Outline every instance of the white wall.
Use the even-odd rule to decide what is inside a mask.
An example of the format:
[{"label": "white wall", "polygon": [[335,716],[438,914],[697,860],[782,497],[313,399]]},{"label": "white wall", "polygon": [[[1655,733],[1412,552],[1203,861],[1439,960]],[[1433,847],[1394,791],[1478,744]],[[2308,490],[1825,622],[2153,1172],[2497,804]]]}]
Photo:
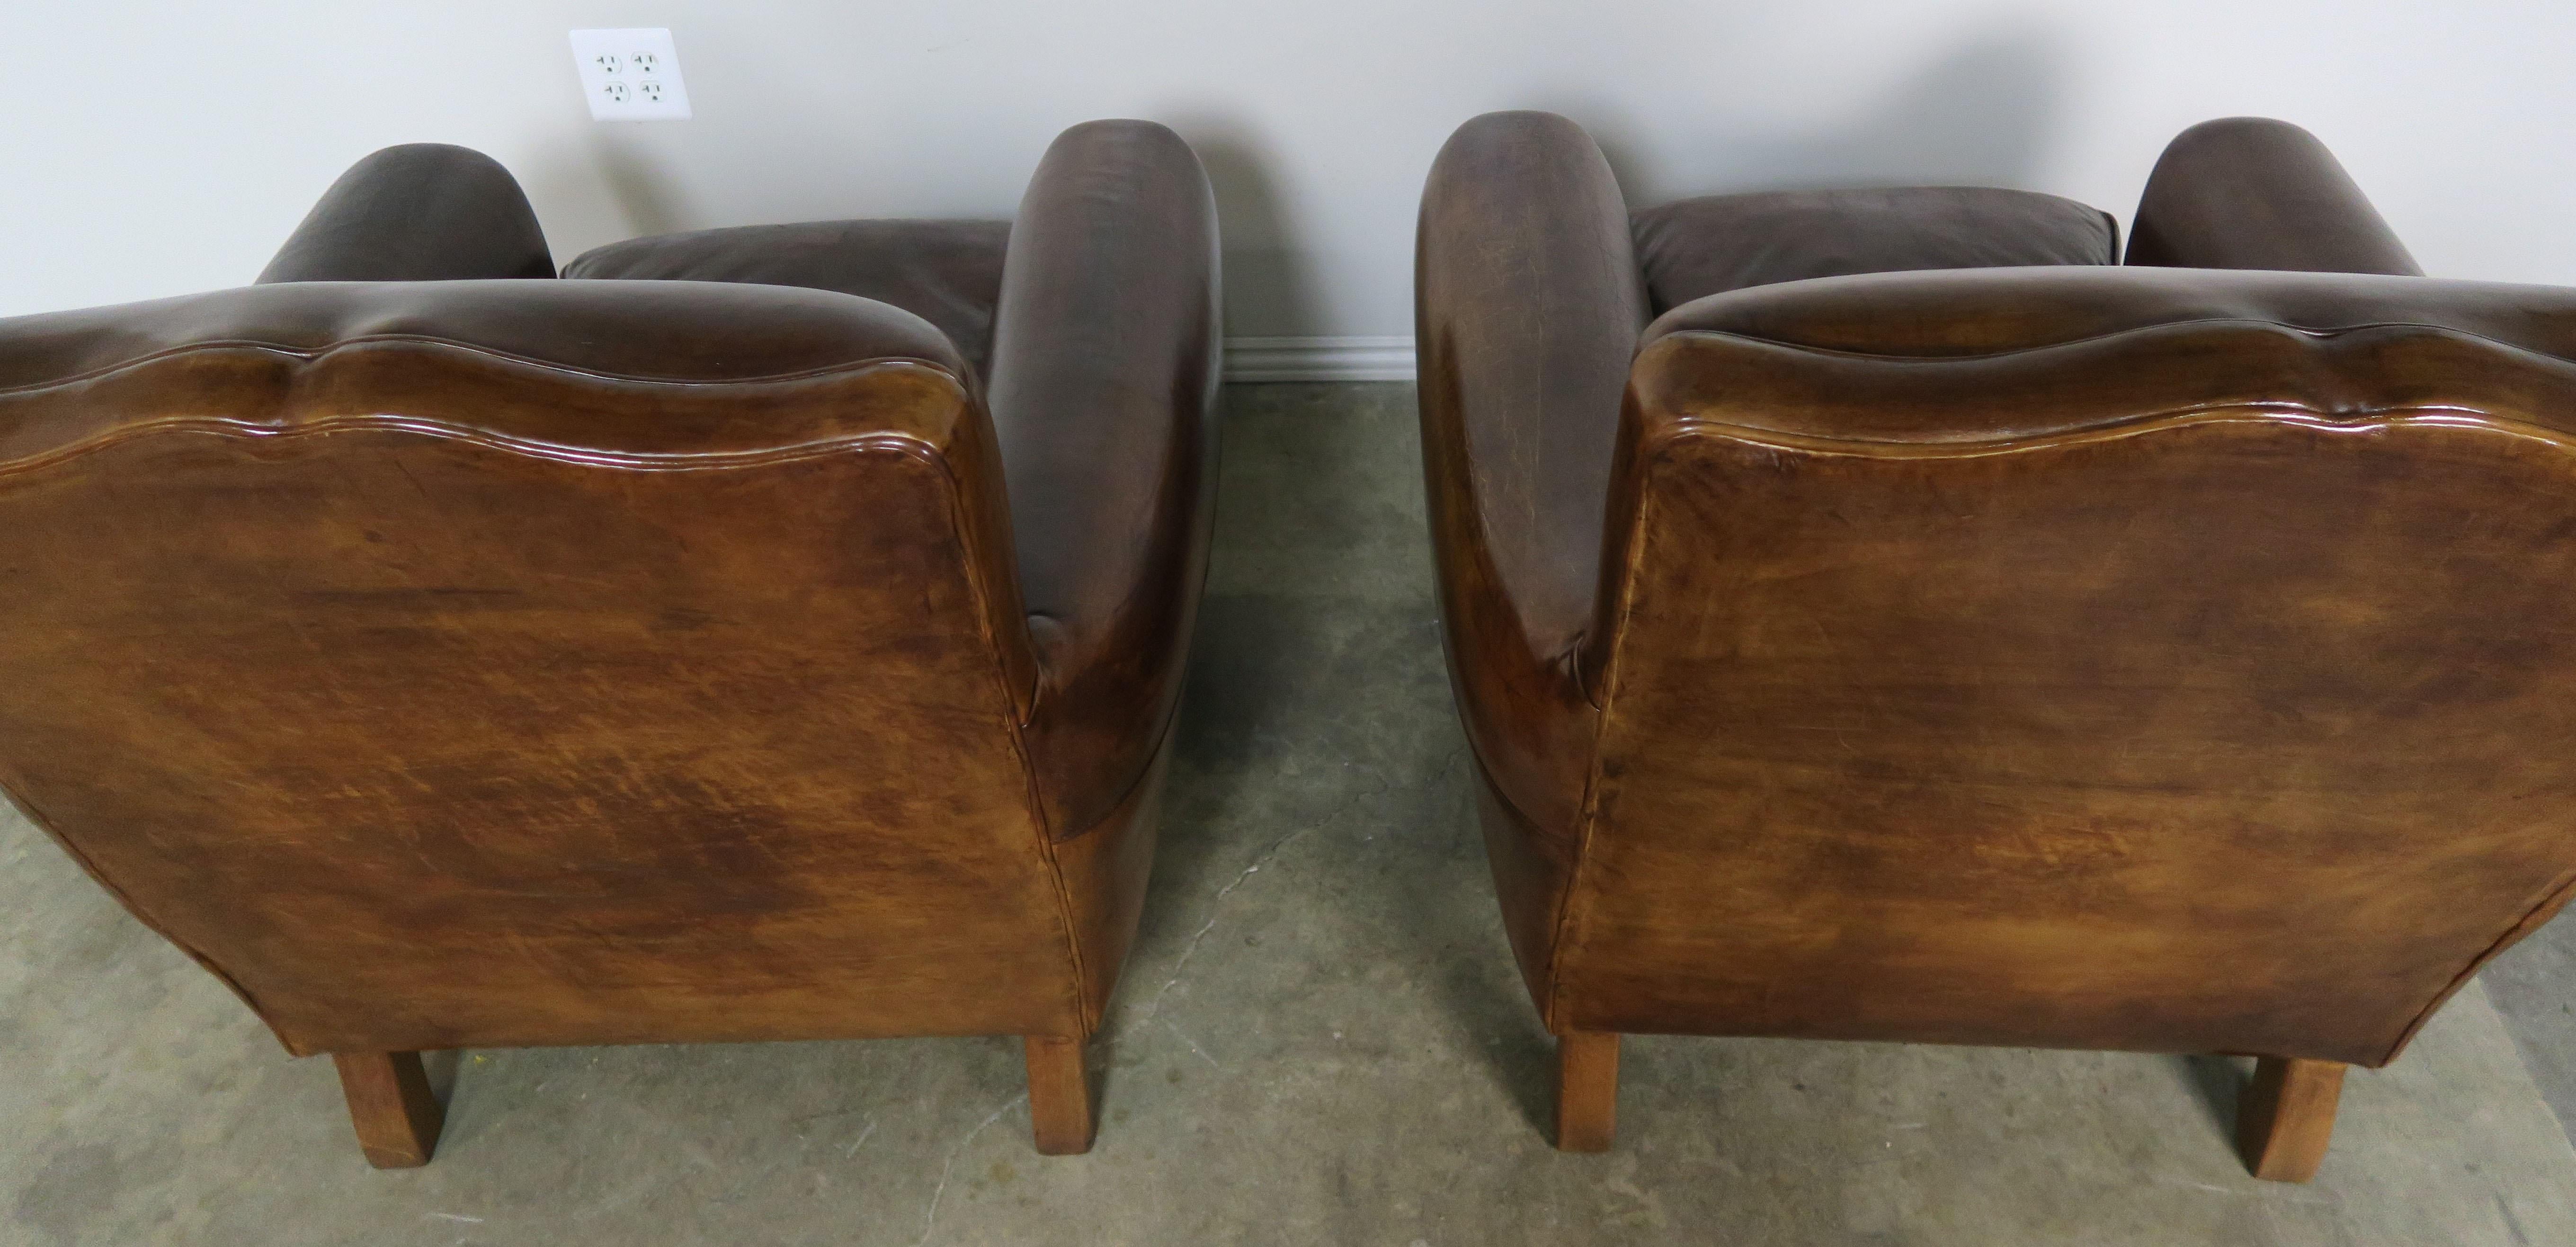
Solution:
[{"label": "white wall", "polygon": [[[560,259],[633,233],[833,216],[1008,214],[1043,145],[1067,123],[1115,114],[1161,119],[1196,144],[1217,182],[1227,240],[1230,328],[1237,335],[1407,335],[1413,214],[1427,162],[1458,121],[1489,108],[1540,107],[1570,114],[1600,137],[1637,205],[1686,194],[1797,185],[1922,181],[2013,185],[2071,195],[2127,216],[2161,143],[2191,121],[2243,112],[2280,116],[2315,129],[2338,153],[2434,274],[2576,284],[2576,5],[2535,2],[1939,0],[1600,0],[1311,0],[1283,3],[1165,0],[718,3],[714,0],[454,0],[434,6],[291,0],[244,6],[88,0],[16,5],[0,40],[0,315],[143,298],[246,283],[332,177],[370,149],[407,140],[453,141],[493,153],[526,184]],[[563,34],[574,26],[671,26],[698,115],[694,122],[605,125],[587,119]]]}]

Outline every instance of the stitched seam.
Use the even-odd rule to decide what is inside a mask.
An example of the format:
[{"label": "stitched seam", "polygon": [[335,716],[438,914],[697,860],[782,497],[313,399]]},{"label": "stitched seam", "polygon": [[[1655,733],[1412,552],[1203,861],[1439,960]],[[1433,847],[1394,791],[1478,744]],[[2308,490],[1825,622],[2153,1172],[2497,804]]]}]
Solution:
[{"label": "stitched seam", "polygon": [[[995,635],[987,647],[995,683],[1003,698],[1006,739],[1023,777],[1023,799],[1037,843],[1039,859],[1057,903],[1056,914],[1071,975],[1068,984],[1070,1010],[1082,1038],[1087,1039],[1093,1025],[1083,1006],[1084,967],[1074,916],[1073,903],[1055,847],[1032,755],[1017,705],[1008,664],[1001,659],[1002,637]],[[925,455],[938,469],[950,500],[952,542],[962,568],[973,569],[975,549],[969,544],[969,498],[946,455]],[[993,613],[984,580],[970,571],[966,579],[978,620],[989,626]],[[961,389],[953,419],[973,414],[972,397]],[[1032,706],[1044,683],[1032,660]],[[1025,631],[1024,615],[1017,620]]]},{"label": "stitched seam", "polygon": [[[1144,788],[1164,747],[1169,741],[1179,719],[1179,700],[1176,696],[1173,712],[1166,716],[1153,742],[1153,746],[1145,755],[1145,763],[1136,776],[1107,808],[1107,812],[1080,829],[1055,840],[1060,844],[1077,841],[1114,821],[1119,810],[1124,809]],[[1180,693],[1186,695],[1186,686]]]},{"label": "stitched seam", "polygon": [[2398,408],[2374,408],[2348,417],[2336,416],[2298,402],[2212,402],[2121,416],[2093,425],[1980,440],[1938,441],[1850,438],[1778,431],[1700,417],[1681,417],[1669,422],[1672,438],[1715,437],[1769,449],[1823,456],[1925,460],[1966,459],[2096,444],[2151,434],[2218,424],[2282,425],[2320,432],[2376,432],[2391,428],[2435,427],[2471,429],[2535,441],[2576,452],[2576,437],[2526,421],[2495,417],[2472,407],[2430,404]]},{"label": "stitched seam", "polygon": [[169,420],[130,426],[18,460],[0,462],[0,479],[37,472],[136,441],[172,433],[214,436],[239,441],[290,440],[354,432],[401,432],[434,439],[459,442],[524,457],[575,465],[648,472],[725,470],[789,464],[842,452],[888,452],[918,456],[926,453],[926,443],[915,434],[877,432],[825,439],[781,447],[688,453],[605,451],[520,438],[436,420],[401,417],[367,416],[327,419],[285,428],[221,419]]},{"label": "stitched seam", "polygon": [[61,377],[0,388],[0,397],[11,397],[79,384],[172,359],[234,351],[256,351],[293,357],[308,362],[317,362],[344,349],[378,344],[407,344],[434,347],[573,376],[640,385],[699,387],[769,384],[860,372],[887,365],[910,365],[930,367],[954,377],[956,372],[943,362],[922,357],[885,354],[784,372],[740,377],[698,378],[659,376],[587,368],[434,335],[389,333],[340,338],[316,348],[256,339],[219,339],[188,343],[113,362]]},{"label": "stitched seam", "polygon": [[2109,330],[2074,338],[1988,350],[1943,354],[1901,354],[1820,345],[1726,329],[1678,327],[1641,341],[1640,351],[1663,339],[1680,337],[1726,339],[1819,355],[1906,364],[1936,365],[2002,359],[2188,326],[2231,325],[2281,330],[2316,339],[2331,339],[2374,330],[2409,329],[2479,342],[2504,350],[2566,364],[2572,361],[2480,332],[2432,322],[2409,320],[2375,321],[2321,328],[2297,325],[2276,319],[2252,316],[2192,316]]},{"label": "stitched seam", "polygon": [[1578,937],[1577,900],[1582,891],[1583,871],[1597,827],[1606,741],[1623,669],[1621,661],[1626,624],[1633,610],[1637,568],[1642,563],[1657,497],[1651,472],[1663,462],[1662,447],[1646,448],[1648,477],[1639,492],[1639,513],[1626,551],[1620,579],[1619,604],[1612,623],[1610,656],[1604,661],[1601,704],[1595,712],[1595,726],[1574,847],[1551,946],[1548,969],[1549,999],[1545,1020],[1552,1030],[1563,1014],[1566,975],[1562,972],[1573,940]]},{"label": "stitched seam", "polygon": [[207,955],[188,942],[177,937],[156,918],[134,902],[71,838],[58,832],[51,819],[23,795],[0,784],[0,795],[17,805],[26,818],[63,849],[86,874],[142,924],[197,963],[243,1001],[292,1055],[309,1055],[279,1029],[274,1019],[246,987]]}]

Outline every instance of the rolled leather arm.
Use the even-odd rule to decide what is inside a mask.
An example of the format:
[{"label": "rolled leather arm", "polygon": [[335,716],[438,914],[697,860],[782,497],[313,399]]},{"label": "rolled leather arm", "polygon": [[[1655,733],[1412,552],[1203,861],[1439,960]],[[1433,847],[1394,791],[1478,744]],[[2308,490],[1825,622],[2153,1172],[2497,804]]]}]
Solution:
[{"label": "rolled leather arm", "polygon": [[1589,622],[1598,588],[1607,488],[1629,366],[1650,307],[1634,255],[1629,214],[1611,170],[1589,135],[1563,116],[1503,111],[1473,118],[1453,135],[1435,161],[1422,201],[1417,250],[1417,344],[1426,476],[1453,682],[1478,760],[1516,811],[1538,827],[1571,830],[1588,756],[1585,704],[1567,661]]},{"label": "rolled leather arm", "polygon": [[2186,130],[2169,144],[2151,174],[2134,222],[2126,263],[2172,267],[2278,270],[2419,276],[2422,270],[2329,150],[2309,131],[2278,120],[2240,117],[2209,121]]},{"label": "rolled leather arm", "polygon": [[1071,837],[1099,823],[1144,779],[1176,703],[1208,547],[1217,441],[1212,416],[1221,363],[1218,234],[1212,191],[1195,153],[1171,130],[1149,122],[1115,119],[1078,125],[1057,138],[1036,170],[1010,234],[996,319],[988,399],[1003,459],[1022,593],[1042,676],[1028,737],[1052,833]]},{"label": "rolled leather arm", "polygon": [[334,182],[257,279],[259,283],[310,281],[399,281],[492,278],[551,278],[557,274],[538,221],[518,184],[500,164],[471,149],[441,144],[409,144],[384,149],[365,157]]}]

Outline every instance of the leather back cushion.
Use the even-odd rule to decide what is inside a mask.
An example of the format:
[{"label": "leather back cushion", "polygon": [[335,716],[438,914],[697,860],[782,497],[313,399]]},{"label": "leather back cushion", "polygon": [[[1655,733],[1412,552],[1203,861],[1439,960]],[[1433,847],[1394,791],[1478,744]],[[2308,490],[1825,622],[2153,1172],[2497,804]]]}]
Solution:
[{"label": "leather back cushion", "polygon": [[1832,276],[1930,269],[2114,264],[2117,256],[2117,226],[2109,214],[2072,200],[2031,192],[1970,186],[1775,192],[1691,198],[1640,212],[1633,217],[1636,247],[1657,314],[1703,296],[1747,287]]},{"label": "leather back cushion", "polygon": [[986,375],[1010,223],[1002,221],[851,220],[727,228],[638,238],[591,249],[564,267],[564,278],[652,279],[749,283],[831,290],[880,301],[922,317],[947,335],[979,379]]}]

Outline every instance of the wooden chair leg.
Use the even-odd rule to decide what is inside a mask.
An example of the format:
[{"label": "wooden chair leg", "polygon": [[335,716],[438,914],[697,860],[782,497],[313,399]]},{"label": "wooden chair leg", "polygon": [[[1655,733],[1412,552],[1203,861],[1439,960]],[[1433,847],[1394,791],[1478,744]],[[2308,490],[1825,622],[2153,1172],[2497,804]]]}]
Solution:
[{"label": "wooden chair leg", "polygon": [[429,1086],[419,1052],[333,1053],[355,1131],[368,1162],[379,1169],[419,1167],[429,1163],[443,1125],[443,1110]]},{"label": "wooden chair leg", "polygon": [[2339,1062],[2265,1057],[2258,1060],[2254,1078],[2238,1099],[2238,1145],[2251,1173],[2259,1179],[2303,1184],[2314,1177],[2328,1148],[2347,1066]]},{"label": "wooden chair leg", "polygon": [[1620,1035],[1613,1033],[1576,1032],[1558,1037],[1557,1148],[1573,1152],[1605,1152],[1611,1148],[1615,1134]]},{"label": "wooden chair leg", "polygon": [[1037,1151],[1046,1155],[1076,1155],[1088,1152],[1094,1138],[1094,1117],[1082,1039],[1072,1037],[1031,1035],[1024,1038],[1030,1109]]}]

